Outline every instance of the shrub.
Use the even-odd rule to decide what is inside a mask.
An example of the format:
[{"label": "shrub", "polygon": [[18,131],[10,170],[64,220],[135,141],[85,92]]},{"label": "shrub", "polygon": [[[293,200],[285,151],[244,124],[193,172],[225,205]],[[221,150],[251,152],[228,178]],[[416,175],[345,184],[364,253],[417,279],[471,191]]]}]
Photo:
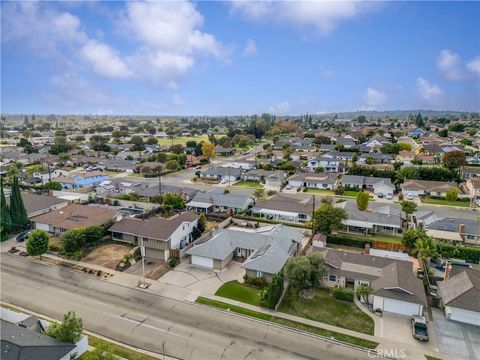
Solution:
[{"label": "shrub", "polygon": [[176,267],[180,261],[178,257],[173,257],[168,260],[169,267],[170,266],[172,268]]},{"label": "shrub", "polygon": [[274,309],[280,298],[283,292],[284,288],[283,273],[273,275],[272,281],[268,284],[266,288],[262,293],[261,303],[262,305],[271,309]]},{"label": "shrub", "polygon": [[354,292],[345,288],[335,287],[333,290],[333,295],[335,299],[352,302],[354,301]]},{"label": "shrub", "polygon": [[341,234],[330,234],[327,238],[327,243],[331,243],[339,245],[349,246],[353,247],[364,248],[366,244],[368,244],[372,245],[372,240],[365,238],[360,239]]},{"label": "shrub", "polygon": [[468,246],[464,246],[454,245],[447,243],[441,242],[437,242],[436,247],[437,253],[444,258],[459,258],[469,262],[480,263],[480,248]]},{"label": "shrub", "polygon": [[339,187],[335,190],[335,194],[338,195],[343,195],[345,191],[344,188],[340,187]]},{"label": "shrub", "polygon": [[246,274],[243,276],[245,284],[261,288],[264,288],[267,284],[266,280],[263,278],[261,278],[251,277]]},{"label": "shrub", "polygon": [[268,192],[267,190],[267,195],[270,196],[272,196],[276,194],[278,192],[274,190],[269,190]]},{"label": "shrub", "polygon": [[63,322],[59,323],[55,322],[49,325],[46,332],[47,335],[55,338],[69,343],[74,344],[80,340],[82,335],[83,327],[82,320],[76,316],[75,312],[70,311],[64,315]]}]

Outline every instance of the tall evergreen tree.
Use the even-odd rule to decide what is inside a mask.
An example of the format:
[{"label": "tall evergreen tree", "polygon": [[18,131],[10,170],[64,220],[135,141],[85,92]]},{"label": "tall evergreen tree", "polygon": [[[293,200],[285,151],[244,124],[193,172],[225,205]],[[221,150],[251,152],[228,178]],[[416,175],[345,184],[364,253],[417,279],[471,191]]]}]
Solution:
[{"label": "tall evergreen tree", "polygon": [[0,180],[0,235],[1,239],[4,239],[11,230],[11,224],[10,213],[8,205],[5,197],[3,185],[3,177],[1,177]]},{"label": "tall evergreen tree", "polygon": [[24,205],[19,186],[17,177],[14,177],[12,185],[10,205],[10,212],[12,227],[12,229],[17,230],[22,230],[27,227],[29,222],[26,209]]}]

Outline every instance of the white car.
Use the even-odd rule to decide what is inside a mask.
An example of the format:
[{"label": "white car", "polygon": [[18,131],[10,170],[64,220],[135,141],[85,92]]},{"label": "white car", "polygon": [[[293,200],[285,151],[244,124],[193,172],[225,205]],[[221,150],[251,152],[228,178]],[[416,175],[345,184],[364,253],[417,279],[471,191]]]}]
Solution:
[{"label": "white car", "polygon": [[413,194],[409,193],[406,195],[406,199],[409,200],[413,200]]},{"label": "white car", "polygon": [[225,184],[229,181],[226,179],[222,179],[221,182],[221,184]]},{"label": "white car", "polygon": [[393,194],[387,194],[386,199],[391,200],[393,199]]},{"label": "white car", "polygon": [[292,185],[288,184],[289,185],[286,185],[285,189],[289,190],[292,189]]}]

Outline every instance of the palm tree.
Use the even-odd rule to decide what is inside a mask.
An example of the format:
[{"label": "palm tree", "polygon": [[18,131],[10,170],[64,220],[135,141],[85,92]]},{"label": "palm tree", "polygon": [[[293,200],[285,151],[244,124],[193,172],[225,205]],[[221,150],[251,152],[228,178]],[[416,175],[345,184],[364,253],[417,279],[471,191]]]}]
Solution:
[{"label": "palm tree", "polygon": [[417,253],[417,257],[422,260],[426,265],[430,259],[436,255],[436,245],[432,237],[428,236],[427,237],[423,237],[416,240],[414,247],[415,252]]}]

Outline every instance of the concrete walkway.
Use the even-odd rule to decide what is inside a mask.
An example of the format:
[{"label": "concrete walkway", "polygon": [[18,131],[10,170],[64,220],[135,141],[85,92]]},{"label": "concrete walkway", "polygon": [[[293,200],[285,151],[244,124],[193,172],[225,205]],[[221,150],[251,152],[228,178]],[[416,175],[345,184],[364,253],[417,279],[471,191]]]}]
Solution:
[{"label": "concrete walkway", "polygon": [[[360,338],[379,343],[377,350],[381,349],[387,353],[395,352],[397,358],[425,360],[425,354],[446,360],[453,360],[456,358],[443,354],[441,354],[433,350],[428,350],[421,346],[417,346],[379,337],[361,333],[320,322],[273,310],[244,303],[239,301],[208,294],[201,294],[203,297],[237,306],[265,314],[271,315],[280,318],[285,319],[331,331]],[[407,357],[402,357],[403,352]],[[378,324],[375,321],[375,326]]]}]

